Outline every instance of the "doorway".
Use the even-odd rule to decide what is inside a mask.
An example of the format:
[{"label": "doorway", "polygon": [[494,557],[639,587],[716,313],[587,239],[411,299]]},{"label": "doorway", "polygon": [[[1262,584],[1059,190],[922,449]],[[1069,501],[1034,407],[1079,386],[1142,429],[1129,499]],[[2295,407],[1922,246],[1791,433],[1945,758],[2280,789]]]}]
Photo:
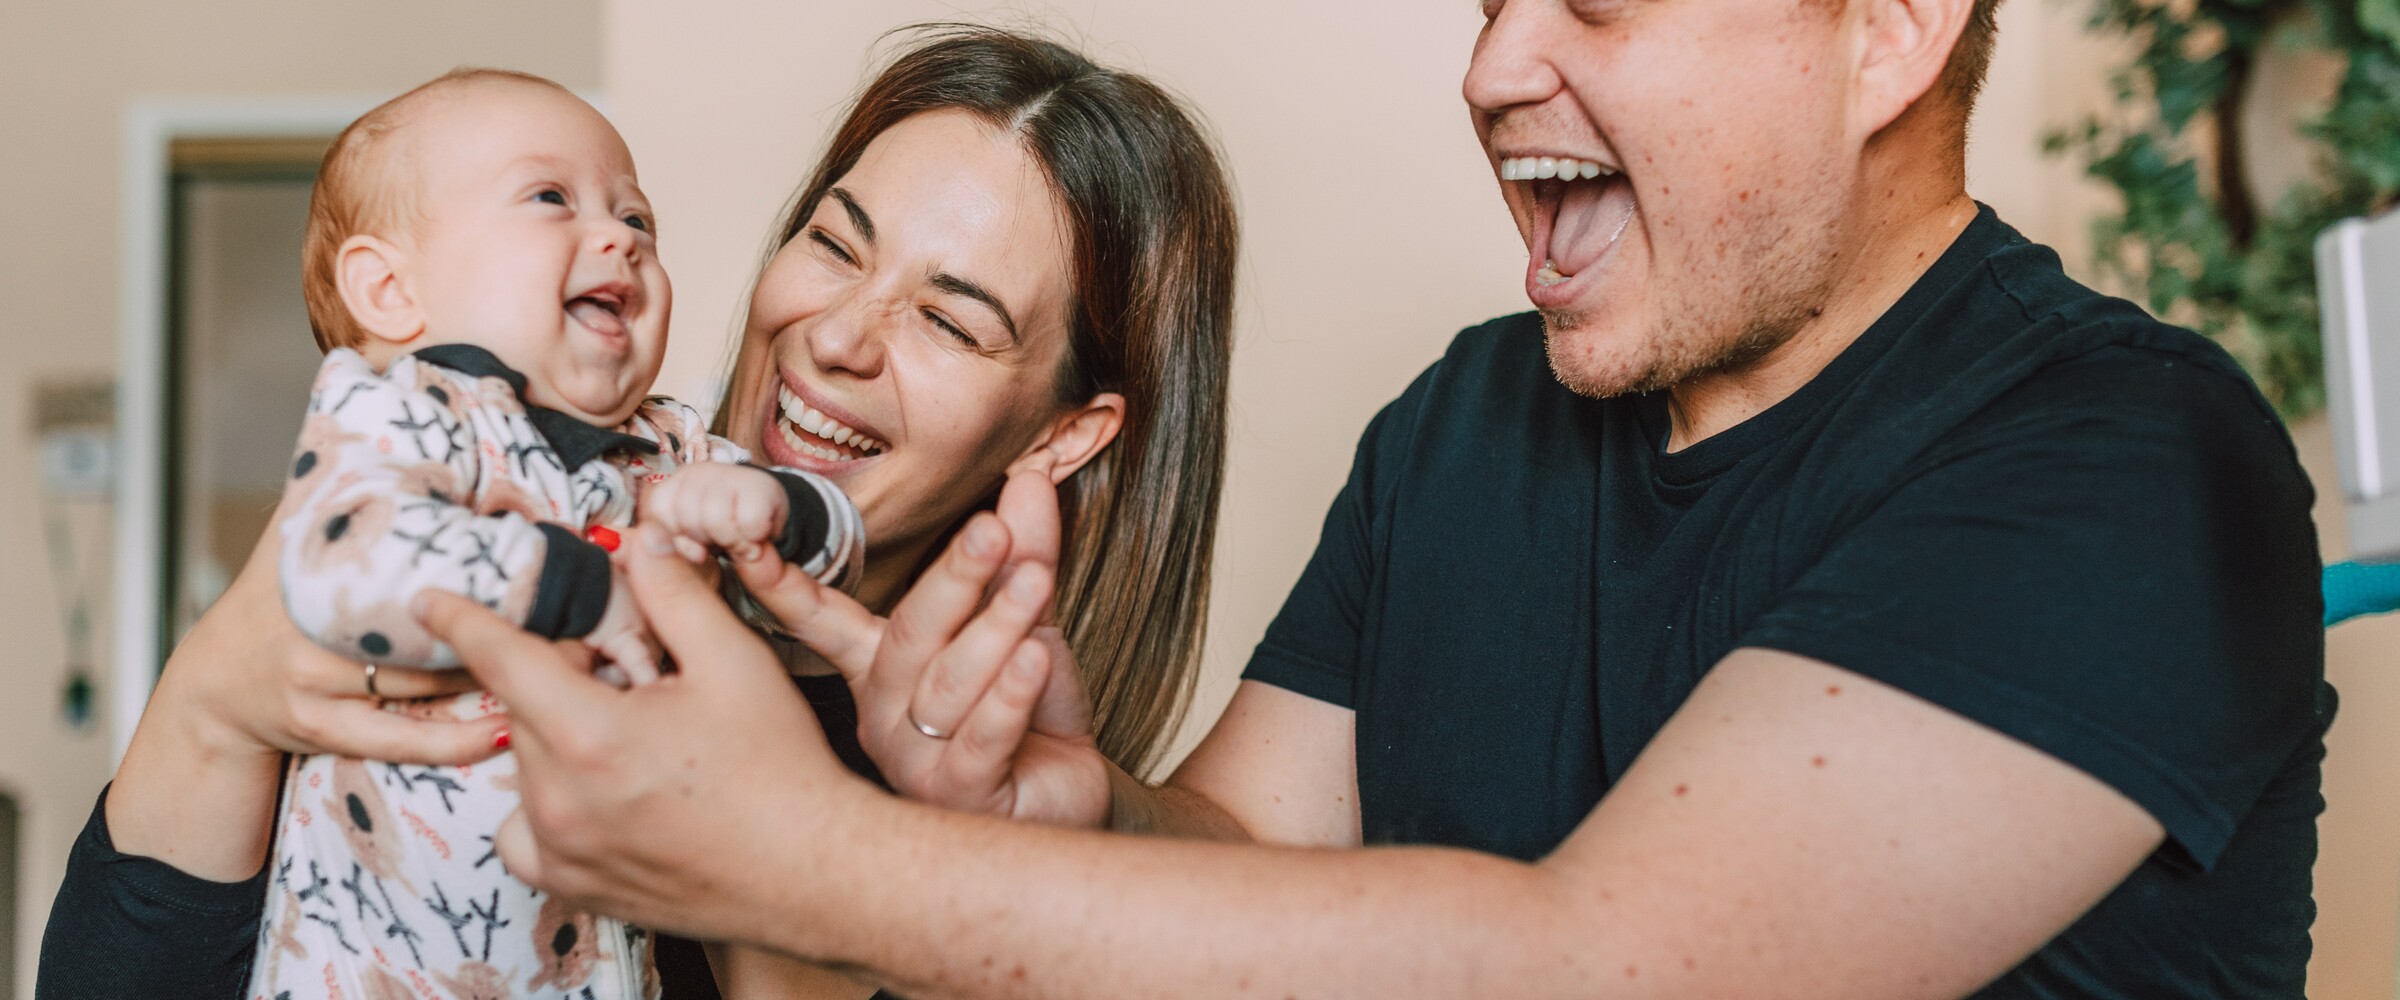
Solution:
[{"label": "doorway", "polygon": [[160,631],[170,649],[226,587],[264,531],[279,497],[320,355],[312,339],[301,292],[300,251],[314,176],[331,136],[322,137],[178,139],[170,147],[166,475]]},{"label": "doorway", "polygon": [[121,758],[169,650],[237,572],[271,513],[318,360],[299,291],[299,255],[308,195],[322,153],[342,128],[374,104],[366,100],[267,100],[135,102],[126,113],[122,168],[119,362],[116,387],[115,490],[111,663],[101,699],[113,762]]}]

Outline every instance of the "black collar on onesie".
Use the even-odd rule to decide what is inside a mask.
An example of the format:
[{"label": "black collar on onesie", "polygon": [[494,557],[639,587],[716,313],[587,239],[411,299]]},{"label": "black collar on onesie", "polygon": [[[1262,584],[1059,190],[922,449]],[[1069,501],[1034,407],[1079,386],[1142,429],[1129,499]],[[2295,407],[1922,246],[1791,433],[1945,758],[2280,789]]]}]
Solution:
[{"label": "black collar on onesie", "polygon": [[508,384],[525,410],[530,423],[558,455],[564,468],[571,471],[613,450],[624,449],[644,454],[658,454],[659,448],[655,442],[610,428],[600,428],[562,412],[525,402],[526,378],[487,349],[474,345],[453,343],[430,346],[412,353],[418,359],[479,378],[500,378]]}]

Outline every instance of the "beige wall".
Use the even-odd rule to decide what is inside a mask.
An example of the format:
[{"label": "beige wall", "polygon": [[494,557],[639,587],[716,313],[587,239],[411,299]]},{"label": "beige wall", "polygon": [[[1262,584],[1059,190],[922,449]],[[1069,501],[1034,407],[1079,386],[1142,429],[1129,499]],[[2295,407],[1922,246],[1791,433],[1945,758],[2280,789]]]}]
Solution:
[{"label": "beige wall", "polygon": [[[116,371],[120,126],[127,102],[144,98],[349,96],[394,93],[460,63],[502,64],[549,75],[582,89],[599,84],[600,10],[592,0],[416,0],[400,6],[309,0],[251,0],[205,4],[108,0],[0,3],[0,174],[10,233],[0,246],[0,420],[0,467],[23,470],[32,459],[28,394],[34,381],[53,375]],[[35,477],[12,474],[0,484],[0,686],[0,786],[24,800],[27,887],[18,912],[17,997],[31,996],[32,962],[65,853],[107,774],[107,733],[67,731],[56,715],[63,651],[60,620],[43,553]],[[97,632],[107,635],[106,547],[93,522],[82,527],[100,572]]]}]

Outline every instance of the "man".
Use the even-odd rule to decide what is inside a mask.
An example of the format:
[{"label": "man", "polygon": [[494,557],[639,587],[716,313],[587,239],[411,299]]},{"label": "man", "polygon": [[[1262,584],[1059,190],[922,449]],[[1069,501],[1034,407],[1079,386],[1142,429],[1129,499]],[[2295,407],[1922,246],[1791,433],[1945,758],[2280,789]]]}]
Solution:
[{"label": "man", "polygon": [[[1315,554],[1223,720],[1164,790],[1118,787],[1118,825],[1256,839],[1272,847],[1063,830],[933,810],[878,795],[839,769],[765,656],[682,563],[633,544],[622,554],[646,609],[687,670],[681,680],[621,695],[577,677],[574,658],[454,601],[426,611],[515,712],[530,824],[503,832],[501,853],[533,883],[646,923],[852,966],[913,996],[1260,996],[2299,997],[2303,991],[2325,689],[2310,492],[2279,423],[2221,351],[2074,284],[1963,192],[1964,126],[1992,40],[1990,0],[1491,0],[1464,91],[1530,252],[1526,291],[1540,312],[1472,329],[1370,427]],[[977,616],[1011,534],[976,521],[895,612],[874,669],[1003,654],[1028,629],[1049,578],[1026,568]]]}]

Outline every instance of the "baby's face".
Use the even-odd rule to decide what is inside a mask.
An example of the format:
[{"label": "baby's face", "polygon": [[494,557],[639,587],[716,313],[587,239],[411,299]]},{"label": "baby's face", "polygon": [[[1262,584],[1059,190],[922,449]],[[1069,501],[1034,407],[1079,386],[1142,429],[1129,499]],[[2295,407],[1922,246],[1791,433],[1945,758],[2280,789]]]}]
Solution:
[{"label": "baby's face", "polygon": [[658,259],[655,224],[623,140],[600,114],[571,95],[538,85],[488,81],[432,101],[422,118],[409,124],[420,217],[409,270],[428,343],[465,343],[483,347],[526,376],[528,400],[603,426],[626,420],[648,391],[663,358],[671,301],[669,280]]}]

